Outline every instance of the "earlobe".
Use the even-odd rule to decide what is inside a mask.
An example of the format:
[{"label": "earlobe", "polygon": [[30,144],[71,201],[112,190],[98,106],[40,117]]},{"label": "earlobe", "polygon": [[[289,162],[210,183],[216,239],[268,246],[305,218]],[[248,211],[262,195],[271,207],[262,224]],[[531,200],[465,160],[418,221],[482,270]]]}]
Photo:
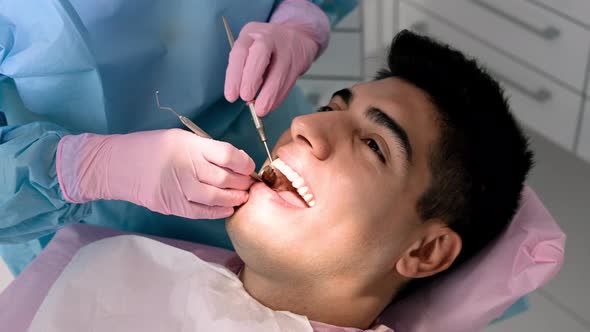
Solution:
[{"label": "earlobe", "polygon": [[403,276],[409,278],[422,278],[431,276],[441,272],[449,268],[459,254],[462,243],[458,234],[445,226],[433,232],[412,244],[397,261],[395,266],[398,273]]}]

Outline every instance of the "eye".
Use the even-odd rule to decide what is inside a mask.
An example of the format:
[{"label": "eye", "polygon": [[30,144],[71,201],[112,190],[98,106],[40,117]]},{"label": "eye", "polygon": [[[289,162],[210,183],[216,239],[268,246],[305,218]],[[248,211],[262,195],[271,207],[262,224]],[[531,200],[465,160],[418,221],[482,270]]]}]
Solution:
[{"label": "eye", "polygon": [[332,107],[328,106],[322,106],[317,109],[317,112],[325,112],[334,111],[334,109]]},{"label": "eye", "polygon": [[383,153],[377,142],[373,139],[364,139],[365,142],[370,149],[374,151],[382,162],[385,162],[385,158]]}]

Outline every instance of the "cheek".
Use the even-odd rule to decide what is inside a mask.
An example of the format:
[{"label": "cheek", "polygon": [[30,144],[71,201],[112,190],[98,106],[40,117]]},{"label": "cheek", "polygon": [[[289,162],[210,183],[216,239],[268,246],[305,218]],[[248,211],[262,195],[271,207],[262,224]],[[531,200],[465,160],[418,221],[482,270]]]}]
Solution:
[{"label": "cheek", "polygon": [[325,240],[339,246],[344,245],[355,248],[355,250],[359,249],[367,245],[367,243],[382,231],[383,225],[380,221],[384,219],[385,214],[381,205],[377,201],[375,196],[367,193],[366,183],[349,180],[345,178],[342,178],[329,186],[330,193],[329,200],[322,211],[323,219],[326,225],[326,229],[317,231],[324,231]]},{"label": "cheek", "polygon": [[[277,141],[272,149],[271,154],[274,157],[272,158],[276,157],[276,153],[278,148],[282,146],[290,143],[293,141],[291,137],[291,131],[292,130],[288,129],[281,135]],[[270,164],[270,160],[267,158],[260,168],[261,169]]]},{"label": "cheek", "polygon": [[367,271],[383,271],[392,268],[404,250],[404,239],[409,236],[410,230],[403,225],[403,220],[392,214],[384,217],[372,219],[370,218],[359,220],[350,220],[347,226],[338,231],[334,234],[334,239],[338,238],[337,244],[334,246],[333,257],[341,257],[346,259],[348,267],[356,271],[364,269]]},{"label": "cheek", "polygon": [[397,192],[393,184],[386,186],[382,182],[378,183],[369,179],[350,183],[343,183],[342,192],[332,194],[333,206],[337,207],[333,212],[334,232],[334,237],[345,241],[356,250],[367,250],[375,247],[392,248],[399,240],[407,230],[405,226],[409,219],[409,208],[408,203],[404,201],[403,193]]},{"label": "cheek", "polygon": [[275,144],[274,149],[273,147],[273,152],[277,152],[276,151],[279,147],[287,144],[293,141],[291,135],[291,129],[288,129],[281,135]]}]

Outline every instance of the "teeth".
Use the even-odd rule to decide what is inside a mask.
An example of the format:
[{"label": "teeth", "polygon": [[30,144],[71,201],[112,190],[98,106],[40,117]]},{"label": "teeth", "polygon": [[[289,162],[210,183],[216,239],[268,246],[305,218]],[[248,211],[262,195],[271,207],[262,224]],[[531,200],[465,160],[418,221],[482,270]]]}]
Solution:
[{"label": "teeth", "polygon": [[297,189],[297,190],[299,194],[299,195],[303,196],[304,195],[308,192],[309,188],[307,186],[303,186]]},{"label": "teeth", "polygon": [[294,171],[290,172],[287,172],[285,175],[289,180],[290,181],[292,182],[300,178]]},{"label": "teeth", "polygon": [[298,174],[287,165],[281,160],[277,158],[273,161],[272,165],[278,169],[288,180],[292,182],[297,179],[301,178]]},{"label": "teeth", "polygon": [[294,188],[298,189],[304,184],[304,180],[301,178],[297,178],[296,180],[292,181],[292,184]]},{"label": "teeth", "polygon": [[305,186],[305,182],[303,178],[281,160],[278,158],[272,162],[272,166],[276,168],[291,182],[293,187],[297,190],[298,194],[303,198],[309,207],[313,207],[316,203],[313,194],[309,192],[309,187]]}]

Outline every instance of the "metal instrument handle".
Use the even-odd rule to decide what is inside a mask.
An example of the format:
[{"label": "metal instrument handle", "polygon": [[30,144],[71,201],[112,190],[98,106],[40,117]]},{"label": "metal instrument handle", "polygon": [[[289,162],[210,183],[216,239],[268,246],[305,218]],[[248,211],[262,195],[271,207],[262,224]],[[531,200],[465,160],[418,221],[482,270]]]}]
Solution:
[{"label": "metal instrument handle", "polygon": [[251,102],[247,104],[253,121],[255,125],[256,129],[263,127],[263,125],[259,117],[257,116],[253,102]]},{"label": "metal instrument handle", "polygon": [[212,137],[199,127],[196,124],[186,117],[179,115],[179,118],[184,125],[188,127],[191,131],[199,136],[211,139]]},{"label": "metal instrument handle", "polygon": [[228,22],[225,16],[222,16],[223,23],[225,28],[226,32],[230,47],[230,49],[232,49],[234,45],[235,39],[232,32]]}]

